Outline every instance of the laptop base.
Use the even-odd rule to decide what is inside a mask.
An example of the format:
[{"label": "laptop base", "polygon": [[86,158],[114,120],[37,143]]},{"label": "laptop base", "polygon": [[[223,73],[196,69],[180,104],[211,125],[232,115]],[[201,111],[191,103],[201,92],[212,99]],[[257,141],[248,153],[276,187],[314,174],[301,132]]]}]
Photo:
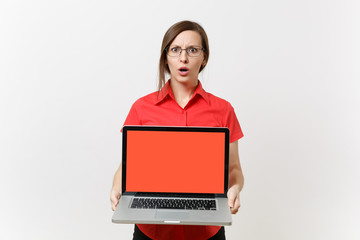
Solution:
[{"label": "laptop base", "polygon": [[117,207],[113,215],[112,220],[113,223],[131,224],[159,224],[182,225],[199,225],[230,226],[232,222],[230,209],[227,202],[228,202],[227,198],[217,198],[217,210],[180,210],[158,209],[138,209],[130,208],[131,202],[134,196],[123,195],[120,199]]}]

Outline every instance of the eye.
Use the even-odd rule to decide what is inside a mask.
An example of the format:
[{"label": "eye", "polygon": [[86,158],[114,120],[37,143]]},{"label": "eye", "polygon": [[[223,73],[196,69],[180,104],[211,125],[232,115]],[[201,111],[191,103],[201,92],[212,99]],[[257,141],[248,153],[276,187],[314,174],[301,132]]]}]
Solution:
[{"label": "eye", "polygon": [[198,51],[198,49],[193,47],[190,47],[188,50],[189,53],[197,53]]},{"label": "eye", "polygon": [[180,48],[178,47],[174,47],[170,49],[170,51],[176,53],[180,51]]}]

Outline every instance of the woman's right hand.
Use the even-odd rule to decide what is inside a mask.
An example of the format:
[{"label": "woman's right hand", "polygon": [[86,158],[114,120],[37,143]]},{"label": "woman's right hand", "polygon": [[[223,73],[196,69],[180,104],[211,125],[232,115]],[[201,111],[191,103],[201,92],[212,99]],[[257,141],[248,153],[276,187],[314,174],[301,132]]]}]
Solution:
[{"label": "woman's right hand", "polygon": [[121,198],[121,193],[117,190],[114,188],[111,191],[110,195],[110,199],[112,207],[113,212],[114,211],[119,202],[120,196]]}]

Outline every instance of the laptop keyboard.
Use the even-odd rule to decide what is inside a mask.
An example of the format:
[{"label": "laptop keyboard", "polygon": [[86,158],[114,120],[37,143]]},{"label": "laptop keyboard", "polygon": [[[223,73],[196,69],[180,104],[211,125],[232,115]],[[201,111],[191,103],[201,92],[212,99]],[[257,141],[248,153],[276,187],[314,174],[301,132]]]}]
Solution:
[{"label": "laptop keyboard", "polygon": [[131,208],[154,209],[175,209],[198,210],[216,210],[216,204],[215,200],[195,199],[173,199],[165,198],[167,199],[153,198],[134,198],[132,204],[131,203]]}]

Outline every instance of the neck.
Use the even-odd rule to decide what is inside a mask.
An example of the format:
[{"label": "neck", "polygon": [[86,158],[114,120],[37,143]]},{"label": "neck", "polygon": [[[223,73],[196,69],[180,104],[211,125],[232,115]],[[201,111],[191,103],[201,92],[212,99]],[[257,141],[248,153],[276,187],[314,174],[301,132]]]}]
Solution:
[{"label": "neck", "polygon": [[170,85],[173,92],[176,101],[183,109],[189,101],[193,95],[195,91],[198,84],[198,80],[190,83],[181,83],[177,81],[170,81]]}]

